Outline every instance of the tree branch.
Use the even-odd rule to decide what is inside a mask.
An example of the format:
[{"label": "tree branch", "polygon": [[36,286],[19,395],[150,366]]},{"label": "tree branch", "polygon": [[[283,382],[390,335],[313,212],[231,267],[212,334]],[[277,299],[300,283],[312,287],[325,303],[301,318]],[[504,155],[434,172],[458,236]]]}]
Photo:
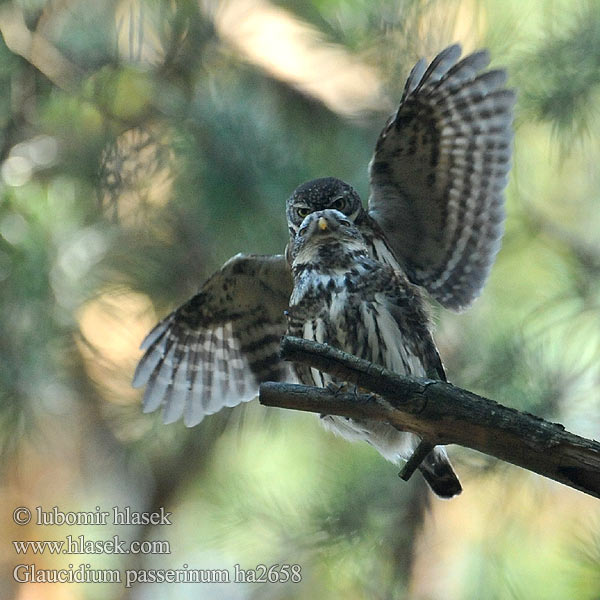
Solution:
[{"label": "tree branch", "polygon": [[557,481],[591,495],[600,498],[600,443],[567,432],[562,425],[546,421],[533,415],[503,406],[494,401],[444,382],[402,376],[329,346],[298,338],[286,337],[282,340],[281,353],[283,358],[308,365],[377,394],[331,392],[327,389],[292,384],[268,382],[260,385],[259,400],[264,405],[363,419],[386,421],[398,428],[415,433],[433,444],[458,444],[498,458]]},{"label": "tree branch", "polygon": [[83,76],[82,70],[69,60],[49,41],[36,31],[30,31],[27,26],[23,12],[17,5],[6,3],[0,9],[0,31],[6,45],[12,52],[21,56],[47,77],[55,86],[72,93],[77,87]]}]

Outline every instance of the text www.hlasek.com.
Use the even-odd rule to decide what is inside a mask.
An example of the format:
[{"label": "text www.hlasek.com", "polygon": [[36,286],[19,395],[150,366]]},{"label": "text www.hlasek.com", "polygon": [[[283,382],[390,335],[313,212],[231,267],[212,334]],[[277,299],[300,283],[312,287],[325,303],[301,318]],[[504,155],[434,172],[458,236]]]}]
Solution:
[{"label": "text www.hlasek.com", "polygon": [[114,535],[110,540],[90,540],[81,535],[75,538],[69,535],[63,540],[18,540],[12,542],[16,553],[23,554],[30,552],[34,554],[137,554],[171,554],[169,541],[164,540],[134,540],[130,542],[120,539],[118,535]]}]

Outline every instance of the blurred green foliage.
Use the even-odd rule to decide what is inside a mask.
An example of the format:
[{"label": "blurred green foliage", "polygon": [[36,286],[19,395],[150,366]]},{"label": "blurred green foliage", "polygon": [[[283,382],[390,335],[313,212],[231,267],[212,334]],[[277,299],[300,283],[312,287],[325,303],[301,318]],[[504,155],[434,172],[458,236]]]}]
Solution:
[{"label": "blurred green foliage", "polygon": [[[437,310],[437,338],[451,381],[505,403],[561,422],[577,433],[598,438],[600,426],[600,200],[599,193],[600,3],[596,0],[552,2],[427,0],[230,2],[79,0],[56,2],[14,0],[0,4],[0,263],[0,430],[3,461],[2,508],[7,516],[17,504],[79,510],[129,505],[145,511],[164,506],[175,514],[173,527],[128,529],[130,539],[169,539],[172,555],[78,557],[96,568],[227,568],[288,563],[302,564],[302,584],[140,585],[129,590],[117,585],[70,584],[70,598],[378,598],[437,599],[528,598],[592,600],[600,595],[599,511],[579,494],[465,450],[453,451],[466,493],[448,505],[429,499],[421,482],[400,483],[395,470],[367,447],[352,446],[321,431],[314,418],[249,405],[217,414],[192,430],[160,424],[160,415],[143,415],[129,383],[138,354],[134,349],[153,322],[190,295],[221,263],[237,252],[281,253],[287,240],[283,201],[298,184],[315,176],[334,175],[351,182],[367,200],[366,166],[377,136],[414,60],[459,39],[469,48],[490,46],[494,64],[506,66],[519,93],[513,176],[508,189],[506,236],[489,284],[473,308],[460,316]],[[249,13],[304,27],[295,52],[332,51],[329,64],[320,56],[305,79],[295,78],[302,69],[281,39],[263,37],[246,46],[243,20]],[[305,83],[311,79],[325,86],[354,65],[368,66],[383,90],[352,89],[375,99],[372,110],[343,110]],[[3,529],[6,539],[57,539],[80,530],[31,528]],[[3,598],[22,593],[10,574],[18,559],[12,550],[2,564],[9,576],[0,584]],[[56,556],[34,557],[37,567],[65,567]],[[270,43],[269,63],[251,52],[262,43]],[[108,538],[113,532],[95,530],[84,534]]]}]

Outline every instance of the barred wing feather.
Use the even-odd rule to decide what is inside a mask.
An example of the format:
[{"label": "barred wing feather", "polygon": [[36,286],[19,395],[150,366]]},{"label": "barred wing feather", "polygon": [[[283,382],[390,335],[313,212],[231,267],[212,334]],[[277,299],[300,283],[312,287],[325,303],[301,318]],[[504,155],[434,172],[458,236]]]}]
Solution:
[{"label": "barred wing feather", "polygon": [[163,405],[163,422],[170,423],[182,417],[187,426],[197,425],[206,415],[215,413],[225,406],[232,406],[254,399],[260,382],[268,380],[277,381],[289,378],[288,367],[279,357],[280,339],[286,328],[284,311],[288,306],[292,285],[290,270],[283,256],[239,255],[231,259],[205,283],[200,292],[157,324],[140,346],[145,352],[137,367],[133,381],[134,388],[146,385],[143,403],[144,412],[151,412]]},{"label": "barred wing feather", "polygon": [[442,305],[457,310],[467,307],[481,291],[500,245],[504,219],[504,190],[510,168],[514,91],[505,88],[506,74],[504,70],[484,70],[490,61],[487,50],[476,52],[460,60],[460,45],[453,45],[441,52],[426,69],[423,60],[417,63],[408,78],[400,106],[381,133],[369,167],[371,190],[368,213],[379,225],[411,281],[426,288]]}]

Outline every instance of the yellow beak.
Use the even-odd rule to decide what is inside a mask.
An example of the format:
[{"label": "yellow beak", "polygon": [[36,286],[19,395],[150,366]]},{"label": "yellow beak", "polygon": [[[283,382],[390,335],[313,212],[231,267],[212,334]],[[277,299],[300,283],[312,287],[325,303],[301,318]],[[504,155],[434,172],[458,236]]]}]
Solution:
[{"label": "yellow beak", "polygon": [[320,217],[318,221],[318,226],[321,231],[326,231],[328,228],[328,224],[327,220],[323,217]]}]

